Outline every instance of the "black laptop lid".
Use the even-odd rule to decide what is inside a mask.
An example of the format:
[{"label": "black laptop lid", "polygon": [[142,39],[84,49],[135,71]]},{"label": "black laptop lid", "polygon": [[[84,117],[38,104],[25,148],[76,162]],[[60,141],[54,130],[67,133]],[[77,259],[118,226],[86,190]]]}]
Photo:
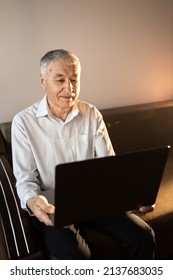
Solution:
[{"label": "black laptop lid", "polygon": [[63,226],[75,223],[78,223],[106,216],[111,215],[118,211],[125,211],[139,208],[141,206],[151,205],[155,203],[156,198],[161,181],[169,150],[169,146],[166,147],[156,148],[148,150],[139,151],[131,153],[108,157],[91,159],[82,161],[62,164],[56,166],[55,207],[55,218],[54,222],[55,226]]}]

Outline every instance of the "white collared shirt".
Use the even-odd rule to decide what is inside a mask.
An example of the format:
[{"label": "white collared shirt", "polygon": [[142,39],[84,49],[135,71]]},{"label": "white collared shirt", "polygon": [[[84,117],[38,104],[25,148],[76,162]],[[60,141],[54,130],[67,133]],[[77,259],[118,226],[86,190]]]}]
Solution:
[{"label": "white collared shirt", "polygon": [[[22,208],[26,209],[26,201],[30,198],[35,196],[44,190],[54,189],[55,181],[55,165],[62,163],[76,161],[97,157],[101,157],[115,154],[104,123],[102,116],[98,110],[92,105],[82,101],[77,101],[68,115],[65,121],[63,121],[50,114],[47,104],[46,94],[42,100],[23,110],[14,117],[12,124],[12,144],[13,166],[14,174],[16,178],[16,185]],[[75,183],[75,173],[73,179]]]}]

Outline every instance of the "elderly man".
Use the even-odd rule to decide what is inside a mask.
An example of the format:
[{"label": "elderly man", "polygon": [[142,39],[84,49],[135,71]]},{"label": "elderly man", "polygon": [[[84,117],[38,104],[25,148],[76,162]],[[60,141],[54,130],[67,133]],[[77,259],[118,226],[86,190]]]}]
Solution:
[{"label": "elderly man", "polygon": [[[127,259],[152,259],[155,247],[154,234],[152,229],[136,215],[128,213],[123,213],[102,219],[98,219],[85,224],[72,225],[68,227],[54,227],[49,216],[54,213],[54,206],[48,200],[46,195],[49,190],[53,190],[55,184],[54,179],[55,166],[61,163],[89,159],[91,158],[115,155],[106,127],[101,114],[94,106],[86,102],[79,100],[81,66],[78,58],[72,53],[65,50],[59,49],[46,53],[41,60],[41,68],[40,81],[43,88],[46,93],[42,100],[23,110],[14,117],[12,124],[12,144],[14,173],[16,178],[16,185],[18,194],[21,201],[21,207],[27,211],[30,215],[34,225],[43,239],[49,251],[58,259],[86,259],[93,258],[92,247],[87,241],[87,235],[83,229],[86,225],[111,237],[120,248]],[[75,173],[71,179],[70,189],[75,182]]]}]

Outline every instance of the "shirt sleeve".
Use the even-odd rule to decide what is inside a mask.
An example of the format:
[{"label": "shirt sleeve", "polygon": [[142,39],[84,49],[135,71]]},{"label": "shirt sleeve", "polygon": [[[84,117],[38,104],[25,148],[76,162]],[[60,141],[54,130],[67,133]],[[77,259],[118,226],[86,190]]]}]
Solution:
[{"label": "shirt sleeve", "polygon": [[96,157],[113,156],[115,155],[115,152],[112,145],[107,129],[101,113],[98,110],[97,112],[97,126],[95,138],[95,155]]},{"label": "shirt sleeve", "polygon": [[26,203],[29,198],[37,196],[38,193],[40,189],[39,175],[37,169],[35,161],[33,155],[32,151],[31,146],[27,137],[27,133],[26,133],[24,125],[19,115],[15,116],[12,122],[12,150],[13,166],[13,170],[16,180],[16,184],[17,192],[21,202],[21,207],[27,211],[27,207]]}]

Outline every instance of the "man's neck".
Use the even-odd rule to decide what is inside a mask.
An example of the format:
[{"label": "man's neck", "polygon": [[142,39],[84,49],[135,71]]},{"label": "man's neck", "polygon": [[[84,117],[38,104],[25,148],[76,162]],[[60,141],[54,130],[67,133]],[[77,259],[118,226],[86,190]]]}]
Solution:
[{"label": "man's neck", "polygon": [[49,105],[49,107],[51,114],[64,121],[66,120],[67,116],[72,109],[72,107],[71,107],[67,109],[57,108],[59,107],[55,108],[53,107],[52,109]]}]

